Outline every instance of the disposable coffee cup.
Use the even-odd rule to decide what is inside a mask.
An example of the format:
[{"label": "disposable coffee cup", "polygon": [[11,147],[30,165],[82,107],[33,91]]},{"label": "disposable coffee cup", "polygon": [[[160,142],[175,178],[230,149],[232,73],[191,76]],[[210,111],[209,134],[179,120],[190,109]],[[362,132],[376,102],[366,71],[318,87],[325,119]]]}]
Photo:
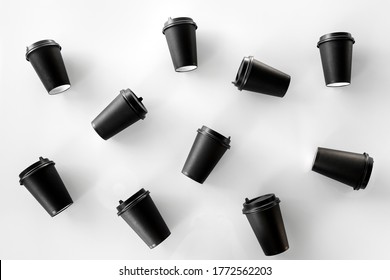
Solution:
[{"label": "disposable coffee cup", "polygon": [[335,32],[321,36],[317,45],[320,51],[322,65],[326,86],[331,87],[338,87],[350,85],[351,81],[352,55],[353,44],[356,42],[349,32]]},{"label": "disposable coffee cup", "polygon": [[232,82],[240,91],[245,90],[274,96],[279,97],[284,97],[288,89],[290,83],[291,77],[288,75],[259,61],[255,60],[253,56],[244,57],[241,63],[234,82]]},{"label": "disposable coffee cup", "polygon": [[145,118],[146,113],[148,112],[142,102],[143,98],[141,97],[138,98],[129,88],[125,90],[121,90],[119,95],[91,122],[92,126],[102,139],[106,140],[112,137],[126,128],[138,121]]},{"label": "disposable coffee cup", "polygon": [[182,173],[188,177],[201,184],[205,181],[224,154],[226,150],[230,148],[230,137],[226,138],[226,137],[211,129],[203,125],[202,128],[197,130],[198,133],[196,137],[186,161],[182,170]]},{"label": "disposable coffee cup", "polygon": [[268,194],[251,199],[246,198],[244,203],[242,212],[245,214],[265,255],[270,256],[279,254],[289,249],[289,246],[280,208],[279,204],[281,200],[274,195],[276,194]]},{"label": "disposable coffee cup", "polygon": [[53,40],[41,40],[27,47],[26,53],[25,57],[32,65],[38,75],[40,79],[47,91],[50,95],[54,95],[65,91],[69,89],[71,85],[68,77],[63,59],[61,53],[61,46]]},{"label": "disposable coffee cup", "polygon": [[197,61],[197,57],[196,36],[195,31],[197,27],[196,23],[192,19],[188,17],[179,17],[177,18],[170,18],[165,23],[162,31],[166,38],[168,45],[172,61],[176,72],[185,72],[194,70],[198,67]]},{"label": "disposable coffee cup", "polygon": [[53,217],[68,208],[73,202],[68,192],[55,167],[55,163],[49,159],[40,157],[39,160],[21,172],[19,176],[20,180],[20,185],[24,185],[26,188],[35,198],[48,213],[49,215]]},{"label": "disposable coffee cup", "polygon": [[318,147],[315,159],[311,170],[338,181],[354,188],[354,190],[365,189],[369,181],[373,167],[373,159],[366,153],[361,154],[319,147]]},{"label": "disposable coffee cup", "polygon": [[152,199],[149,192],[142,188],[137,192],[125,201],[120,200],[117,208],[118,216],[121,216],[126,222],[148,246],[151,249],[158,245],[170,235],[170,231],[157,208]]}]

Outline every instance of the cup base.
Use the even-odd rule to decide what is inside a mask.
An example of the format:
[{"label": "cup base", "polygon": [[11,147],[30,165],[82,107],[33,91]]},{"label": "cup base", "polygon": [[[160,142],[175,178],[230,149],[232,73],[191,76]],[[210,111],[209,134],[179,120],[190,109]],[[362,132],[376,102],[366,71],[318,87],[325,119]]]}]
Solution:
[{"label": "cup base", "polygon": [[70,84],[67,84],[63,85],[56,87],[49,91],[50,96],[51,95],[55,95],[68,90],[71,86]]},{"label": "cup base", "polygon": [[198,66],[196,65],[185,65],[187,66],[182,66],[175,69],[177,73],[178,72],[187,72],[192,71],[196,69],[197,69]]},{"label": "cup base", "polygon": [[329,83],[325,85],[328,87],[342,87],[350,85],[350,82],[333,82],[335,83]]},{"label": "cup base", "polygon": [[171,233],[170,231],[168,235],[167,235],[161,240],[160,241],[149,246],[150,249],[152,249],[156,247],[168,238],[171,234]]},{"label": "cup base", "polygon": [[182,171],[182,175],[183,174],[189,178],[201,184],[203,184],[204,181],[198,181],[200,180],[194,177],[188,173],[184,171]]},{"label": "cup base", "polygon": [[65,210],[73,204],[73,201],[61,209],[57,211],[55,211],[55,210],[48,214],[52,215],[50,216],[53,217],[59,214]]}]

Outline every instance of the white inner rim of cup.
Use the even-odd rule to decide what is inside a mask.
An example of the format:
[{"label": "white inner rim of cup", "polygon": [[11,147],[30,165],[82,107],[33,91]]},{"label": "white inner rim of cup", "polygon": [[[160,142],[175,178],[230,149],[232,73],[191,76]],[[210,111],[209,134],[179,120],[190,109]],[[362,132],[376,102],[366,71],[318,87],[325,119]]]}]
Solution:
[{"label": "white inner rim of cup", "polygon": [[336,82],[334,83],[330,83],[326,85],[329,87],[339,87],[346,86],[350,84],[349,82]]},{"label": "white inner rim of cup", "polygon": [[65,91],[69,89],[70,88],[70,84],[65,84],[67,85],[62,85],[52,89],[53,90],[50,90],[49,94],[54,95]]},{"label": "white inner rim of cup", "polygon": [[177,72],[185,72],[194,70],[198,67],[195,65],[186,65],[188,66],[183,66],[176,69]]}]

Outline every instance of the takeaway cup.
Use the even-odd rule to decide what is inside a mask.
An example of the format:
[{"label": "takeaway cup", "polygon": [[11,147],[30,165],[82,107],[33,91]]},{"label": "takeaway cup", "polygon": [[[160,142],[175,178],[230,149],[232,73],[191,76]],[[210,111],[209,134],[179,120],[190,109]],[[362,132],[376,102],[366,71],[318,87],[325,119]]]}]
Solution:
[{"label": "takeaway cup", "polygon": [[226,150],[230,148],[230,137],[226,137],[211,129],[205,126],[204,126],[196,132],[198,132],[192,147],[182,170],[183,174],[201,184],[203,183],[212,171],[218,162],[222,157],[226,151]]},{"label": "takeaway cup", "polygon": [[27,47],[26,53],[25,57],[32,65],[38,75],[40,79],[47,91],[50,95],[54,95],[65,91],[69,89],[71,85],[69,80],[63,59],[61,53],[61,46],[53,40],[41,40]]},{"label": "takeaway cup", "polygon": [[137,192],[125,201],[120,200],[117,208],[118,216],[121,216],[126,222],[151,249],[158,245],[170,235],[170,231],[157,208],[152,199],[149,192],[142,188]]},{"label": "takeaway cup", "polygon": [[25,186],[26,188],[49,214],[52,218],[70,206],[73,202],[68,192],[55,167],[55,163],[49,159],[40,157],[39,160],[21,172],[19,176],[20,180],[20,184]]},{"label": "takeaway cup", "polygon": [[287,250],[289,246],[280,208],[279,204],[280,202],[279,198],[274,195],[276,194],[267,194],[251,199],[246,198],[243,207],[243,214],[245,214],[262,248],[265,255],[270,256],[282,253]]},{"label": "takeaway cup", "polygon": [[91,122],[92,126],[99,135],[105,140],[110,138],[141,119],[144,119],[147,112],[148,112],[142,102],[142,97],[138,97],[129,89],[121,90],[119,95]]},{"label": "takeaway cup", "polygon": [[176,72],[185,72],[194,70],[198,67],[197,58],[196,35],[197,24],[189,17],[179,17],[177,18],[170,18],[165,23],[162,31],[166,38],[172,61]]},{"label": "takeaway cup", "polygon": [[241,63],[234,82],[231,82],[240,90],[246,90],[278,97],[284,97],[288,89],[290,82],[290,76],[257,60],[252,56],[244,57]]},{"label": "takeaway cup", "polygon": [[321,36],[317,45],[320,51],[322,65],[326,86],[332,87],[348,86],[351,82],[352,54],[353,45],[355,41],[351,34],[347,32],[335,32]]}]

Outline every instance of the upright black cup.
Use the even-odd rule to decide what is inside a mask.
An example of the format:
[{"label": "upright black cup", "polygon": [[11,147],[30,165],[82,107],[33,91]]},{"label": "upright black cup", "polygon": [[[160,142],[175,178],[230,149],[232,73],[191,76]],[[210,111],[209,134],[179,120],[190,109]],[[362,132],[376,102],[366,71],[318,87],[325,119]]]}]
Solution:
[{"label": "upright black cup", "polygon": [[240,90],[246,90],[279,97],[284,97],[288,89],[291,80],[290,76],[261,62],[256,60],[252,55],[248,57],[244,57],[237,73],[235,81],[232,83]]},{"label": "upright black cup", "polygon": [[180,72],[185,72],[197,69],[197,59],[196,36],[195,31],[197,27],[196,23],[190,18],[186,17],[179,17],[177,18],[169,18],[167,22],[165,22],[164,27],[162,31],[166,38],[171,56],[175,71]]},{"label": "upright black cup", "polygon": [[321,36],[317,45],[320,51],[321,58],[322,64],[325,80],[326,86],[331,87],[337,87],[349,85],[351,81],[352,55],[352,51],[353,45],[355,41],[351,34],[347,32],[335,32]]},{"label": "upright black cup", "polygon": [[118,216],[121,216],[146,244],[152,249],[158,245],[170,235],[170,231],[149,194],[150,192],[143,188],[140,190],[125,201],[119,200],[120,205],[117,208],[118,212]]},{"label": "upright black cup", "polygon": [[121,90],[119,95],[93,120],[91,124],[97,133],[105,140],[110,138],[123,130],[134,123],[141,119],[144,119],[147,112],[148,112],[142,103],[142,97],[138,98],[129,88],[125,90]]},{"label": "upright black cup", "polygon": [[31,63],[46,89],[50,95],[54,95],[68,90],[71,86],[61,54],[61,46],[53,40],[41,40],[27,47],[26,54],[26,59],[31,62]]},{"label": "upright black cup", "polygon": [[54,165],[55,163],[46,158],[40,157],[38,161],[30,166],[22,172],[19,175],[21,185],[24,185],[27,189],[50,215],[52,218],[70,206],[73,202],[69,194]]},{"label": "upright black cup", "polygon": [[197,130],[198,133],[182,170],[182,173],[192,179],[201,184],[204,182],[216,165],[226,151],[226,150],[230,148],[230,137],[227,138],[215,131],[205,126],[201,127],[203,128]]},{"label": "upright black cup", "polygon": [[365,189],[370,178],[373,167],[373,159],[366,153],[361,154],[324,148],[319,147],[311,170],[333,179],[350,186],[355,190]]},{"label": "upright black cup", "polygon": [[250,200],[246,197],[242,212],[245,214],[263,250],[265,255],[269,256],[281,253],[287,250],[289,246],[280,208],[279,204],[280,200],[273,194],[267,194]]}]

